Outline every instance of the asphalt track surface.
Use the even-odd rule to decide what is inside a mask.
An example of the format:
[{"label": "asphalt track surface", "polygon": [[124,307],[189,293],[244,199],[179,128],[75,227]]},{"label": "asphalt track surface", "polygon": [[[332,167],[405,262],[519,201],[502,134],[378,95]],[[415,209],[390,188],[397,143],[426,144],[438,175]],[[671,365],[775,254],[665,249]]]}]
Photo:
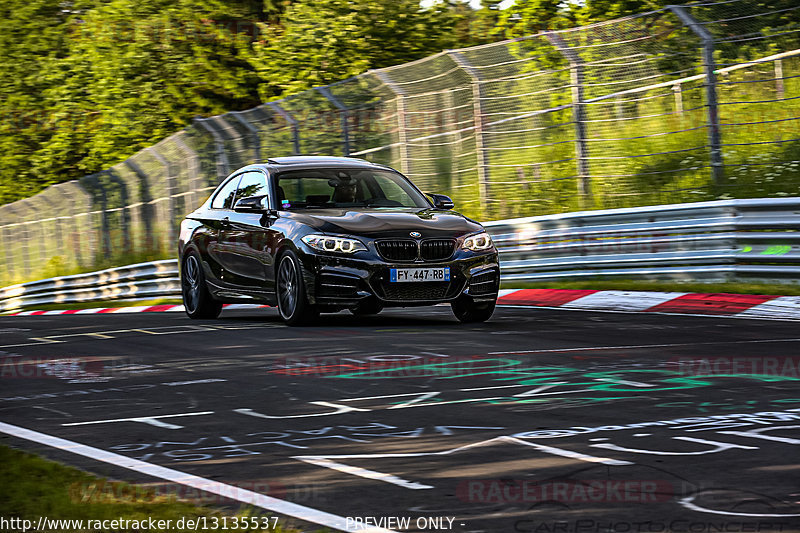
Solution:
[{"label": "asphalt track surface", "polygon": [[[800,384],[798,373],[800,338],[797,322],[669,315],[500,308],[488,324],[459,326],[446,307],[386,311],[377,317],[357,318],[345,313],[325,316],[318,328],[287,328],[272,309],[227,311],[218,320],[192,321],[178,313],[0,317],[0,422],[295,503],[350,519],[409,518],[409,525],[381,521],[395,531],[527,532],[621,532],[800,531]],[[143,472],[119,467],[4,433],[0,441],[116,479],[147,483],[160,482]],[[310,532],[314,524],[292,521]]]}]

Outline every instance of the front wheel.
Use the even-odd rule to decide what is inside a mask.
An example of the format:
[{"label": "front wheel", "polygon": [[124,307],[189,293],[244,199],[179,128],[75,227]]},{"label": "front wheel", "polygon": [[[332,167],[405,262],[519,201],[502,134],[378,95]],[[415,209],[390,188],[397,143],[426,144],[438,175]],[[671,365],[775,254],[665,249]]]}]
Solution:
[{"label": "front wheel", "polygon": [[181,291],[186,314],[193,319],[206,319],[219,317],[223,304],[214,300],[207,288],[199,257],[195,252],[189,252],[184,260],[181,279]]},{"label": "front wheel", "polygon": [[276,279],[276,286],[278,309],[281,317],[287,325],[294,326],[309,325],[317,319],[319,314],[318,309],[309,303],[306,294],[300,263],[293,251],[288,251],[281,257],[278,267]]},{"label": "front wheel", "polygon": [[496,306],[496,301],[484,302],[476,303],[470,296],[462,295],[451,303],[451,307],[454,314],[459,321],[463,323],[471,323],[487,321],[493,314]]}]

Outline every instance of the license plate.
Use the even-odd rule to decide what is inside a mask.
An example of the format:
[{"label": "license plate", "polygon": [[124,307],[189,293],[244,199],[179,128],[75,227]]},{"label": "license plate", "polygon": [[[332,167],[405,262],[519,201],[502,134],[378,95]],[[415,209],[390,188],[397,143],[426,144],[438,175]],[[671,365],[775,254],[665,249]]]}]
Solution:
[{"label": "license plate", "polygon": [[450,281],[450,267],[444,267],[442,268],[420,268],[398,269],[390,269],[390,282],[414,282],[437,281]]}]

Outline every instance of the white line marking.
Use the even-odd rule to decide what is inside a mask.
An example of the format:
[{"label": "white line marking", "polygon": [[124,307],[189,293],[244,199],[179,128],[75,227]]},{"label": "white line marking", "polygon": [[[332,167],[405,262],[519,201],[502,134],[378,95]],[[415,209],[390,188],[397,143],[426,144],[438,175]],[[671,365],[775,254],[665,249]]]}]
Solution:
[{"label": "white line marking", "polygon": [[411,396],[418,396],[424,393],[404,393],[402,394],[384,395],[380,396],[362,397],[357,398],[341,399],[336,401],[347,402],[352,401],[367,400],[380,399],[400,397]]},{"label": "white line marking", "polygon": [[774,339],[752,340],[722,341],[699,342],[693,343],[680,343],[658,344],[608,346],[586,347],[578,347],[554,349],[522,350],[515,351],[489,352],[488,355],[524,354],[531,353],[551,353],[581,351],[616,350],[651,348],[682,347],[689,346],[712,345],[737,344],[757,344],[779,342],[800,342],[800,338],[792,338],[788,339]]},{"label": "white line marking", "polygon": [[777,518],[790,517],[795,517],[800,516],[800,514],[769,514],[747,513],[743,513],[726,511],[714,510],[701,507],[693,503],[696,496],[690,496],[680,500],[679,503],[686,508],[699,512],[709,513],[729,516],[752,517]]},{"label": "white line marking", "polygon": [[432,486],[405,480],[393,475],[344,464],[320,457],[309,457],[308,456],[298,458],[304,462],[369,479],[382,481],[400,486],[408,489],[417,490],[435,488]]},{"label": "white line marking", "polygon": [[0,432],[19,438],[39,443],[164,480],[184,485],[281,514],[342,531],[358,531],[362,533],[397,533],[391,530],[377,527],[361,527],[351,524],[348,530],[345,517],[339,516],[230,485],[214,481],[172,469],[156,465],[64,439],[16,426],[0,422]]},{"label": "white line marking", "polygon": [[63,426],[72,426],[91,425],[118,422],[139,422],[149,424],[158,427],[168,429],[182,429],[182,426],[162,422],[157,419],[167,418],[204,415],[213,414],[213,411],[208,411],[204,412],[197,412],[177,414],[150,416],[113,419],[94,421],[81,422],[61,424]]},{"label": "white line marking", "polygon": [[438,396],[440,392],[433,391],[435,392],[421,393],[419,397],[403,403],[387,408],[390,409],[398,409],[402,408],[413,407],[423,401],[433,397]]},{"label": "white line marking", "polygon": [[433,487],[406,480],[393,475],[344,464],[332,459],[361,459],[402,458],[440,456],[445,456],[473,448],[490,446],[496,443],[509,443],[527,446],[549,454],[587,462],[618,466],[635,464],[632,462],[588,455],[568,450],[530,442],[510,436],[502,436],[448,450],[436,452],[384,453],[311,456],[293,456],[294,459],[357,476],[389,483],[410,489],[424,489]]}]

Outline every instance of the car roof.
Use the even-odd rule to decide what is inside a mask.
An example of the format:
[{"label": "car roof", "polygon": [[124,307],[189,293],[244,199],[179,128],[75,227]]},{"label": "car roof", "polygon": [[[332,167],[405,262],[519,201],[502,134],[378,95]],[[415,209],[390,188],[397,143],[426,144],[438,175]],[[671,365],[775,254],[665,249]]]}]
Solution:
[{"label": "car roof", "polygon": [[390,168],[383,165],[375,163],[362,159],[350,157],[322,156],[287,156],[281,157],[269,158],[263,163],[250,166],[265,168],[271,171],[275,171],[304,168],[315,168],[328,167],[341,168],[345,167],[354,168]]}]

